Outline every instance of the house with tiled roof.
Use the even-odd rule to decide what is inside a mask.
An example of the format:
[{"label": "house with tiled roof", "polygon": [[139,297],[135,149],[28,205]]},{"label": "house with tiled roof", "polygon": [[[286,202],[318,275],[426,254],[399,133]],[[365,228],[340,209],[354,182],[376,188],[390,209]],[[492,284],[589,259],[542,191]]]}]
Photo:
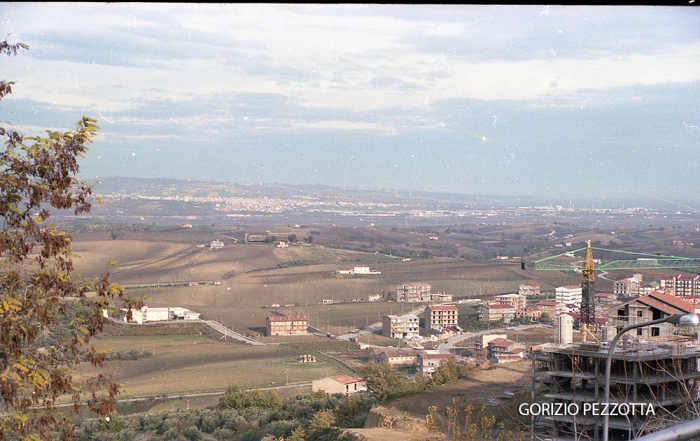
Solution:
[{"label": "house with tiled roof", "polygon": [[270,316],[266,318],[266,336],[291,335],[307,335],[308,319],[303,316],[288,316]]},{"label": "house with tiled roof", "polygon": [[520,285],[518,294],[524,296],[540,295],[541,285],[537,282],[531,281]]},{"label": "house with tiled roof", "polygon": [[381,363],[385,362],[390,364],[392,366],[397,368],[402,367],[415,366],[417,362],[418,351],[408,348],[375,348],[370,351],[369,360],[371,362]]},{"label": "house with tiled roof", "polygon": [[[695,305],[677,297],[658,291],[654,291],[646,296],[641,296],[630,301],[606,310],[606,316],[610,319],[610,324],[620,330],[628,325],[660,319],[676,314],[700,313],[700,309]],[[642,338],[669,335],[674,335],[675,326],[667,323],[662,323],[652,326],[644,327],[636,329],[636,336]]]},{"label": "house with tiled roof", "polygon": [[338,375],[336,376],[328,377],[312,381],[312,391],[315,392],[323,391],[330,395],[339,393],[347,396],[358,392],[367,390],[367,385],[366,381],[359,377],[354,377],[347,375]]}]

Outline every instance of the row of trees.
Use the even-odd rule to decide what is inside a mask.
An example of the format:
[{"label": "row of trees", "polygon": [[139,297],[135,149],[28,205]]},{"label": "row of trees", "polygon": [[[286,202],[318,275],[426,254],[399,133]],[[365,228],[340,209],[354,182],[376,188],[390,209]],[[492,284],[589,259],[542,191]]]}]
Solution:
[{"label": "row of trees", "polygon": [[210,435],[218,440],[257,441],[262,439],[295,441],[336,440],[347,439],[343,429],[363,426],[370,409],[378,401],[368,393],[359,393],[348,397],[338,394],[329,397],[324,393],[293,397],[283,400],[273,391],[246,391],[233,385],[226,392],[215,407],[210,409],[112,416],[107,420],[100,418],[88,420],[77,428],[75,439],[79,441],[132,441],[138,439],[199,441]]}]

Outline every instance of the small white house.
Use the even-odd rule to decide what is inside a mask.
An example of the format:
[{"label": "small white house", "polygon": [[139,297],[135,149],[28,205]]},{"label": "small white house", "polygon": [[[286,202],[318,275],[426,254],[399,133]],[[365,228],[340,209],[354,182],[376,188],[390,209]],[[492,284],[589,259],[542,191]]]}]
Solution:
[{"label": "small white house", "polygon": [[210,242],[210,249],[214,250],[215,249],[220,249],[224,247],[224,243],[223,242],[218,240],[215,240]]}]

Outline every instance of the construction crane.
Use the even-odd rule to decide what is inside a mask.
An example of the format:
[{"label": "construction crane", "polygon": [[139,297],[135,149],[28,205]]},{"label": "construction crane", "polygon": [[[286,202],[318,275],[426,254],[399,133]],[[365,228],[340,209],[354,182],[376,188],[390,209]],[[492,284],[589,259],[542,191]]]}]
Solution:
[{"label": "construction crane", "polygon": [[[672,268],[677,269],[697,269],[700,265],[700,258],[690,258],[657,254],[640,253],[592,247],[590,239],[585,247],[546,258],[533,261],[534,269],[539,270],[573,271],[582,273],[582,295],[580,325],[583,341],[587,340],[589,332],[588,327],[595,324],[594,288],[594,271],[623,270],[642,270]],[[612,260],[605,263],[600,262],[596,268],[592,253],[594,249],[600,251],[640,256],[633,260]],[[565,257],[573,257],[574,253],[586,250],[584,262],[579,265],[568,263],[555,262],[554,259]],[[524,260],[521,264],[522,269],[526,268]]]}]

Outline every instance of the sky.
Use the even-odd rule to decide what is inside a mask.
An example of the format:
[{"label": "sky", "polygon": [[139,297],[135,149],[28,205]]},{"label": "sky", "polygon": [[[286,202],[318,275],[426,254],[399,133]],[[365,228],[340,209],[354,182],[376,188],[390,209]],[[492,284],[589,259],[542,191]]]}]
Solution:
[{"label": "sky", "polygon": [[30,50],[0,60],[0,77],[14,81],[13,94],[0,101],[0,121],[29,135],[45,129],[68,130],[84,115],[97,119],[102,130],[82,163],[81,179],[91,180],[113,176],[184,179],[241,183],[282,183],[532,197],[558,204],[591,198],[603,205],[635,200],[666,201],[697,210],[700,204],[700,9],[689,7],[624,7],[240,4],[0,3],[0,38],[30,45]]}]

